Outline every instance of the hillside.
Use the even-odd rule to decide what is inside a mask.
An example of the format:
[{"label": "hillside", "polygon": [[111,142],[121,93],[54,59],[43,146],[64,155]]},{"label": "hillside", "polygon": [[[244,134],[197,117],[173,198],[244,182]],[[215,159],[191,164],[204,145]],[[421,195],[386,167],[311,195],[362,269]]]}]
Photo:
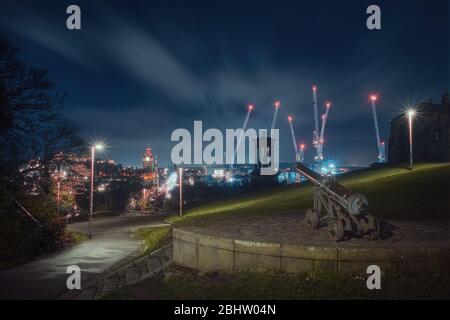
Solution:
[{"label": "hillside", "polygon": [[[339,175],[338,181],[348,187],[365,195],[368,199],[370,213],[378,217],[394,220],[430,220],[435,219],[448,220],[450,208],[450,163],[432,164],[417,164],[412,171],[401,167],[370,168]],[[308,183],[274,188],[256,193],[247,194],[231,199],[219,201],[196,207],[186,211],[184,217],[173,216],[167,220],[177,224],[184,224],[191,223],[198,218],[211,219],[218,215],[229,214],[260,214],[298,212],[303,211],[312,205],[312,186]]]}]

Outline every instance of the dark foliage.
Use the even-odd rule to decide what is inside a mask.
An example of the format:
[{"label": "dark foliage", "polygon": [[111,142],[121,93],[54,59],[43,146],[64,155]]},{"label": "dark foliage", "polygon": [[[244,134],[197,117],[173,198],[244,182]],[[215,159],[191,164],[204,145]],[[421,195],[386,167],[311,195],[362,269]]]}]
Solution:
[{"label": "dark foliage", "polygon": [[[51,195],[52,181],[50,175],[51,164],[57,154],[66,155],[75,151],[81,146],[76,127],[62,116],[61,112],[66,94],[54,93],[55,86],[47,77],[47,71],[29,66],[18,58],[18,50],[4,37],[0,35],[0,228],[0,261],[3,267],[12,261],[26,260],[34,256],[52,251],[64,245],[65,225],[57,216],[54,200]],[[31,195],[25,188],[25,178],[28,168],[19,172],[18,168],[31,159],[39,160],[31,170],[38,173],[39,193]],[[21,206],[31,213],[38,223],[31,218]]]}]

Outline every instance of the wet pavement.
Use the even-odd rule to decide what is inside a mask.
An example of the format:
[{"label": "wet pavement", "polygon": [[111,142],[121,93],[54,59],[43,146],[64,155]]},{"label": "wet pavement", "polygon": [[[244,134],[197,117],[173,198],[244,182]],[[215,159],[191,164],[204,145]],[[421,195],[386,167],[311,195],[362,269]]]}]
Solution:
[{"label": "wet pavement", "polygon": [[[66,271],[68,266],[73,265],[79,266],[81,270],[81,281],[83,282],[107,270],[115,264],[139,254],[140,242],[132,237],[132,231],[140,227],[161,225],[165,215],[150,215],[148,216],[126,216],[97,218],[93,220],[93,238],[73,247],[68,248],[57,253],[37,260],[24,265],[0,271],[0,299],[51,299],[57,297],[67,290],[66,281],[69,275]],[[88,233],[88,222],[82,222],[67,226],[70,230]]]}]

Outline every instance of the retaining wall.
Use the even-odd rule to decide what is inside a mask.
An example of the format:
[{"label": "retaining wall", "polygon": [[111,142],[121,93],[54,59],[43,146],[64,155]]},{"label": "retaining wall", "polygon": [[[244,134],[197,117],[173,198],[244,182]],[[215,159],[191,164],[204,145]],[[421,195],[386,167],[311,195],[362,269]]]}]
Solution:
[{"label": "retaining wall", "polygon": [[450,271],[450,247],[422,247],[412,246],[370,247],[353,246],[345,242],[327,245],[279,243],[239,239],[235,239],[232,235],[195,227],[181,227],[173,229],[173,259],[176,264],[206,272],[217,271],[271,270],[292,273],[328,272],[365,274],[368,266],[374,264],[380,266],[382,272],[403,272],[411,273],[444,270]]}]

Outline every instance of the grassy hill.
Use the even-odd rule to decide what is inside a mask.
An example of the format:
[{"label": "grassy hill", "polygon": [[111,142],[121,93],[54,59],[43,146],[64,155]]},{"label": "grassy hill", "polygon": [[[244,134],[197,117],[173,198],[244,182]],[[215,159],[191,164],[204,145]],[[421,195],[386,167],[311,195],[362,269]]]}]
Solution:
[{"label": "grassy hill", "polygon": [[[365,195],[368,199],[370,213],[378,217],[393,220],[430,220],[435,219],[448,220],[450,216],[450,163],[432,164],[417,164],[412,171],[400,166],[379,168],[370,168],[352,172],[338,176],[338,181],[348,187]],[[227,214],[266,214],[296,212],[300,212],[312,206],[312,186],[308,183],[303,183],[299,185],[282,186],[258,192],[249,193],[230,199],[213,202],[187,210],[183,217],[173,216],[167,220],[176,224],[187,224],[199,219],[214,219],[215,216]]]},{"label": "grassy hill", "polygon": [[[367,290],[365,279],[325,273],[313,275],[292,275],[284,273],[227,272],[204,273],[176,266],[173,266],[161,273],[136,285],[112,292],[107,298],[122,299],[347,299],[352,298],[401,299],[408,298],[431,299],[448,298],[450,278],[448,274],[439,272],[420,275],[410,275],[406,274],[390,275],[383,278],[383,290]],[[443,223],[448,223],[450,215],[450,163],[446,164],[417,164],[412,171],[399,167],[370,168],[345,174],[337,177],[341,183],[354,190],[365,194],[369,201],[369,211],[375,215],[390,220],[427,220],[438,219]],[[212,202],[186,210],[183,218],[173,214],[168,220],[178,225],[186,224],[204,226],[211,222],[221,223],[223,216],[242,215],[258,215],[301,212],[312,205],[312,187],[308,182],[300,185],[281,186],[261,191],[255,191],[224,200]]]}]

